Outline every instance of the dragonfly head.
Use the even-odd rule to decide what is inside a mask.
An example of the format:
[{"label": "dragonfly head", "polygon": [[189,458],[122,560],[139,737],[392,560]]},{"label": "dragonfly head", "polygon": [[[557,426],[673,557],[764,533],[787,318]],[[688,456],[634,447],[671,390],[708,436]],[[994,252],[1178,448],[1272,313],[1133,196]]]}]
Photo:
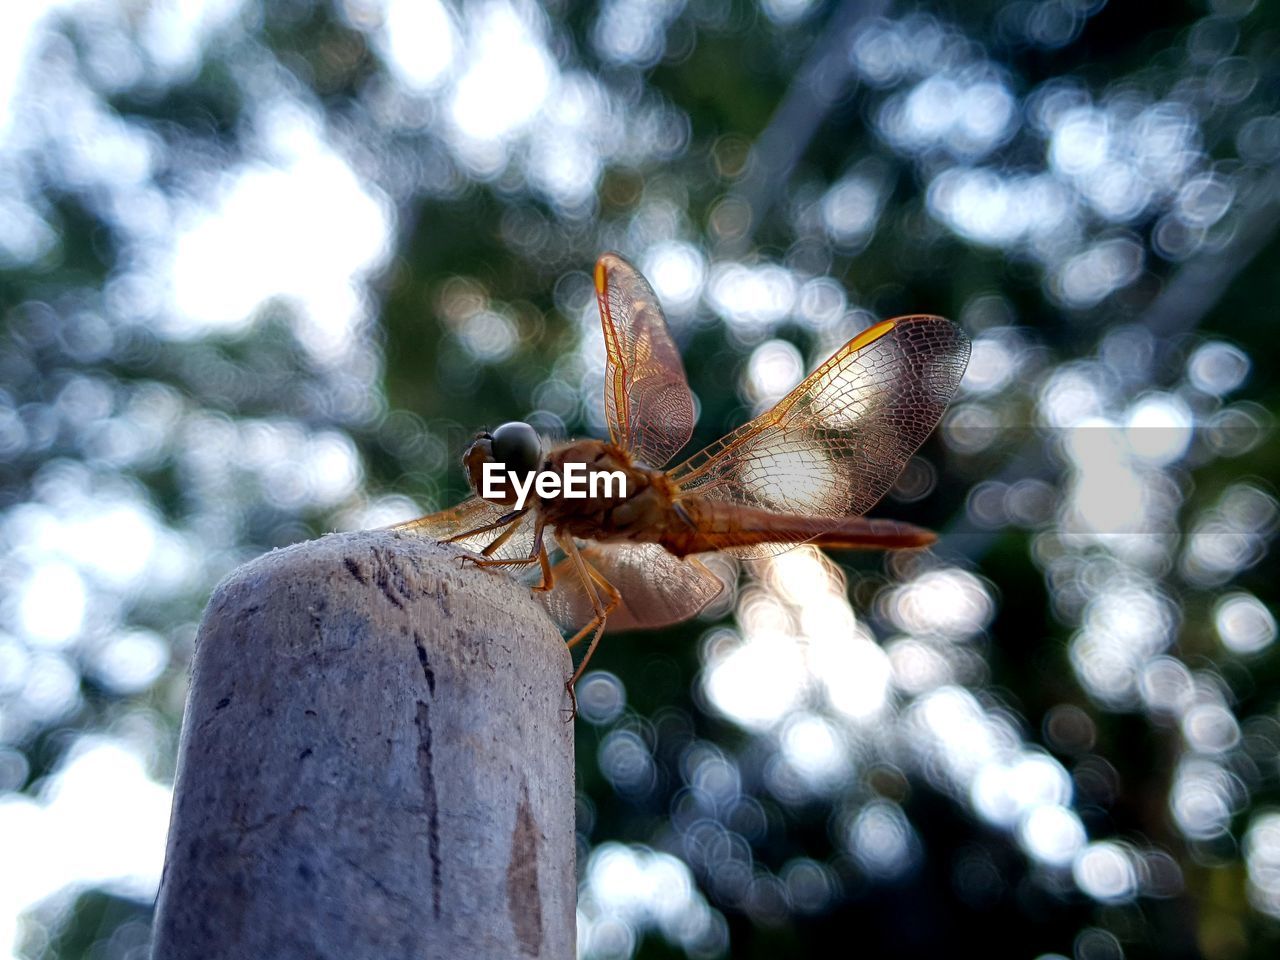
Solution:
[{"label": "dragonfly head", "polygon": [[539,469],[542,464],[542,442],[533,427],[523,422],[508,422],[491,432],[478,433],[464,455],[463,462],[473,489],[480,494],[484,488],[484,467],[487,462],[500,465],[502,480],[496,486],[502,492],[500,497],[485,497],[492,501],[506,504],[516,502],[516,493],[507,479],[508,472],[516,474],[522,483],[527,475]]}]

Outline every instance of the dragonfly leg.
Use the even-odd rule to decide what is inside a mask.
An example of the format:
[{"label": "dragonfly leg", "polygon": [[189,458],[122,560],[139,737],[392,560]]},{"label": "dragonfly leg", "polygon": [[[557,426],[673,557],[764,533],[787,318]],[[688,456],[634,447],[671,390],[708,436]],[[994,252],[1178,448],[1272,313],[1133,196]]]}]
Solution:
[{"label": "dragonfly leg", "polygon": [[536,592],[546,592],[551,590],[555,581],[548,552],[542,542],[542,529],[540,525],[537,533],[536,544],[539,554],[538,558],[541,566],[542,579],[540,584],[531,588]]},{"label": "dragonfly leg", "polygon": [[514,524],[481,551],[483,559],[464,558],[475,565],[481,567],[508,566],[523,566],[542,561],[544,565],[544,583],[546,582],[549,563],[542,541],[545,522],[538,518],[533,545],[529,556],[511,559],[492,559],[491,555],[517,530],[518,524]]},{"label": "dragonfly leg", "polygon": [[[584,560],[572,537],[567,535],[558,535],[557,540],[575,568],[592,603],[594,618],[567,642],[567,646],[571,649],[591,633],[591,639],[585,654],[573,674],[566,683],[566,689],[571,701],[571,720],[578,714],[574,687],[584,672],[599,642],[609,615],[621,601],[621,594],[608,580]],[[607,601],[602,601],[597,590],[597,585],[606,592]]]},{"label": "dragonfly leg", "polygon": [[[451,543],[505,526],[508,528],[501,533],[481,551],[482,555],[487,557],[509,539],[520,526],[520,521],[527,511],[512,511],[493,522],[455,535],[442,542]],[[460,566],[465,568],[470,563],[477,565],[485,565],[472,556],[463,556],[459,558]]]},{"label": "dragonfly leg", "polygon": [[444,540],[445,543],[451,543],[477,535],[512,523],[526,514],[527,510],[510,511],[495,521],[454,535]]}]

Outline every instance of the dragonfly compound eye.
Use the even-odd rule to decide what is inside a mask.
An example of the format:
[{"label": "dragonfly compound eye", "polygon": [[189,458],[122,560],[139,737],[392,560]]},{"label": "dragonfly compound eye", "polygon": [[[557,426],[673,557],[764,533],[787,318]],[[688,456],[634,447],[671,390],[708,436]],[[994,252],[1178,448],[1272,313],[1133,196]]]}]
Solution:
[{"label": "dragonfly compound eye", "polygon": [[493,430],[492,446],[494,461],[505,464],[507,470],[522,476],[538,469],[541,464],[542,452],[540,439],[533,427],[523,422],[508,422]]}]

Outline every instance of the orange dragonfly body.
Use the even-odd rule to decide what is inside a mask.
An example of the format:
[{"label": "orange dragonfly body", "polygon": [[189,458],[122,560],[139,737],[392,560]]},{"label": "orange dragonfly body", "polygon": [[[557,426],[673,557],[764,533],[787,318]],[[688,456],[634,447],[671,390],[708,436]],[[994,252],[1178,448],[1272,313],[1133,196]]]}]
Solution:
[{"label": "orange dragonfly body", "polygon": [[[605,405],[611,440],[579,439],[547,449],[529,425],[514,422],[478,435],[462,459],[475,495],[452,508],[395,526],[467,547],[480,555],[463,559],[478,565],[541,569],[535,589],[550,613],[571,632],[570,648],[591,637],[587,651],[567,684],[570,697],[603,632],[671,625],[696,615],[722,592],[724,584],[697,555],[721,551],[744,559],[775,555],[801,543],[840,549],[921,547],[935,540],[931,532],[902,522],[862,517],[892,485],[910,457],[932,431],[960,383],[969,355],[969,341],[957,326],[938,316],[913,316],[884,321],[855,336],[774,407],[672,469],[662,468],[689,440],[694,423],[693,400],[680,358],[653,290],[637,270],[616,254],[604,254],[595,266],[595,283],[607,354]],[[590,496],[537,495],[530,483],[536,470],[566,476],[566,468],[579,470]],[[511,478],[485,486],[486,465],[502,464]],[[550,538],[564,555],[553,567],[547,545]],[[623,482],[595,483],[597,473]]]}]

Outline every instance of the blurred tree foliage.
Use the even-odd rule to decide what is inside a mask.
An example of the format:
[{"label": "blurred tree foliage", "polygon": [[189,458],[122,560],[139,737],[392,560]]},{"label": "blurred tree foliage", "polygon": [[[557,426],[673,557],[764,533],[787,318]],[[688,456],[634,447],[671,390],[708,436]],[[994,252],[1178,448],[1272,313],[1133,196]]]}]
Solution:
[{"label": "blurred tree foliage", "polygon": [[[1276,446],[1265,439],[1278,398],[1272,352],[1280,149],[1278,8],[1239,0],[1151,5],[1063,0],[955,3],[560,3],[512,10],[527,42],[506,52],[516,73],[539,51],[542,66],[504,86],[502,50],[467,101],[461,92],[505,6],[451,8],[446,25],[395,26],[391,3],[287,1],[202,6],[182,54],[159,41],[168,4],[69,4],[40,21],[0,147],[0,255],[0,496],[6,550],[1,699],[2,789],[36,799],[82,735],[107,732],[139,747],[159,780],[170,779],[191,638],[210,586],[244,558],[339,527],[373,525],[452,502],[466,492],[456,459],[472,430],[523,417],[551,432],[600,434],[598,352],[587,273],[599,251],[616,247],[652,271],[660,294],[694,288],[672,317],[701,411],[694,442],[712,441],[751,414],[752,359],[777,342],[817,361],[870,317],[929,311],[957,318],[988,349],[981,372],[999,382],[963,397],[965,414],[920,452],[934,478],[921,497],[899,489],[880,511],[945,531],[938,567],[972,573],[993,613],[966,640],[949,681],[1067,776],[1072,814],[1125,880],[1038,856],[1024,829],[984,814],[975,785],[942,782],[903,745],[844,740],[855,760],[847,782],[792,794],[773,785],[784,724],[762,731],[717,708],[698,677],[710,669],[706,621],[606,642],[593,666],[620,677],[626,709],[578,727],[580,862],[606,841],[648,846],[686,860],[720,926],[685,941],[640,911],[619,941],[589,916],[588,955],[777,957],[832,951],[919,956],[972,949],[992,957],[1272,957],[1280,946],[1280,826],[1262,828],[1280,797],[1280,663],[1274,650]],[[1186,450],[1132,472],[1166,511],[1118,547],[1070,531],[1087,468],[1055,428],[1076,423],[1072,403],[1121,430],[1149,396],[1197,426]],[[25,956],[141,957],[144,910],[110,893],[72,891],[28,913],[18,947]],[[1136,618],[1164,610],[1168,635],[1133,662],[1129,686],[1090,686],[1088,630],[1107,586],[1136,582]],[[883,643],[910,631],[882,598],[929,566],[860,556],[844,565],[855,610]],[[905,815],[900,862],[881,870],[846,839],[876,803]],[[414,87],[395,30],[453,31],[452,66]],[[733,810],[697,807],[690,758],[716,753],[738,779]],[[689,854],[691,821],[717,821],[745,880]],[[27,608],[58,601],[64,560],[84,610],[68,628]],[[634,738],[649,772],[638,789],[609,764],[621,730]],[[262,239],[224,239],[199,227],[243,214],[260,205]],[[1042,500],[983,514],[991,483]],[[549,74],[545,96],[501,130],[503,112]],[[1189,692],[1175,705],[1151,692],[1165,666]],[[905,740],[914,692],[899,690],[890,726]],[[832,312],[814,279],[834,277],[843,297]],[[105,560],[64,544],[94,537],[107,540]],[[114,547],[147,541],[131,575]],[[348,274],[309,299],[299,290],[343,268]],[[260,190],[237,202],[234,185],[261,173]],[[122,509],[122,527],[93,527]]]}]

